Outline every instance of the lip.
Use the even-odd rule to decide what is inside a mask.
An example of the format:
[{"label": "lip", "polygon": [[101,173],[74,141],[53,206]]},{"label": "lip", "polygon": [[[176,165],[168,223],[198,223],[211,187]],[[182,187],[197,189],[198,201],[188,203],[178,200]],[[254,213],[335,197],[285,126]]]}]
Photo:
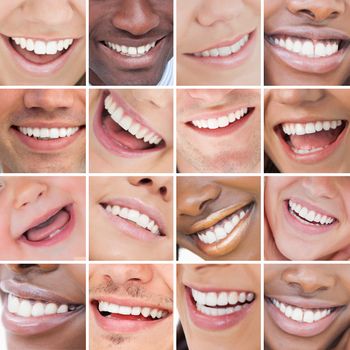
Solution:
[{"label": "lip", "polygon": [[235,68],[239,66],[249,58],[253,53],[256,43],[257,34],[257,30],[255,29],[251,31],[240,35],[236,37],[232,40],[226,41],[213,45],[206,49],[195,51],[200,52],[214,48],[224,47],[234,43],[240,40],[245,35],[249,34],[249,38],[245,45],[238,52],[233,54],[229,56],[219,57],[221,56],[213,57],[207,57],[195,56],[194,53],[189,54],[185,52],[184,56],[190,60],[198,63],[206,65],[213,66],[220,69],[230,69]]},{"label": "lip", "polygon": [[[192,322],[198,327],[202,329],[209,330],[222,330],[236,326],[240,322],[244,320],[247,316],[255,303],[254,301],[239,311],[231,314],[219,316],[210,316],[203,313],[197,310],[195,306],[194,301],[191,295],[191,291],[189,286],[184,285],[184,290],[187,308],[188,313]],[[208,289],[198,288],[198,290],[205,291],[215,291],[215,289]]]},{"label": "lip", "polygon": [[[157,208],[147,205],[140,200],[135,198],[115,198],[117,199],[106,200],[100,203],[99,207],[113,224],[116,225],[116,228],[124,233],[129,236],[136,239],[146,241],[152,241],[166,238],[167,234],[166,235],[167,229],[162,214]],[[117,216],[112,215],[107,212],[101,205],[101,203],[105,204],[116,205],[138,210],[141,213],[146,214],[150,218],[155,221],[159,228],[161,232],[165,236],[157,236],[148,230],[141,227],[130,221]]]},{"label": "lip", "polygon": [[[324,318],[318,321],[312,323],[298,322],[288,318],[276,307],[269,301],[265,300],[265,305],[268,313],[277,327],[281,329],[285,332],[294,335],[304,337],[310,337],[315,336],[325,331],[335,321],[342,311],[340,308]],[[300,298],[293,298],[291,299],[287,297],[282,298],[278,297],[277,299],[283,302],[283,300],[287,300],[286,303],[297,307],[304,308],[308,308],[308,304],[310,308],[323,308],[326,303],[321,301],[304,301]]]},{"label": "lip", "polygon": [[[166,143],[162,135],[161,135],[146,123],[143,118],[118,95],[114,92],[110,91],[104,91],[101,95],[93,121],[93,128],[96,138],[102,146],[110,152],[118,156],[126,158],[136,158],[150,155],[163,149],[166,145]],[[104,101],[109,93],[112,94],[113,98],[127,113],[131,118],[144,125],[152,131],[161,136],[163,140],[159,146],[150,149],[140,150],[134,150],[127,148],[121,144],[111,139],[109,135],[109,131],[103,125],[103,119]]]},{"label": "lip", "polygon": [[72,54],[80,44],[84,38],[75,38],[72,44],[68,50],[63,54],[53,61],[45,64],[40,64],[31,62],[18,53],[12,46],[9,41],[9,37],[2,34],[0,34],[5,44],[8,49],[11,56],[17,64],[23,70],[32,74],[41,75],[49,75],[54,73],[58,71],[63,68],[69,59]]}]

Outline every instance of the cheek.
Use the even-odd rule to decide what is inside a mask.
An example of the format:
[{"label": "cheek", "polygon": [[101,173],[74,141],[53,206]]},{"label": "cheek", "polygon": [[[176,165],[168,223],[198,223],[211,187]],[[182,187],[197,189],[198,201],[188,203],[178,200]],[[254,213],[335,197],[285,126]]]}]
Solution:
[{"label": "cheek", "polygon": [[279,10],[285,6],[285,1],[283,0],[267,0],[269,1],[264,1],[264,14],[265,20],[268,20],[275,12]]}]

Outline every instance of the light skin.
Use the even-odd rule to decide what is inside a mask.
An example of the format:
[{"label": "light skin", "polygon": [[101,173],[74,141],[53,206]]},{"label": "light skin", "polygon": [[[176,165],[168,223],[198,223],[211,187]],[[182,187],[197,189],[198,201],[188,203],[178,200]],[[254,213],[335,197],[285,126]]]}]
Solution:
[{"label": "light skin", "polygon": [[[258,85],[260,80],[260,49],[259,45],[260,27],[260,1],[254,0],[235,1],[225,0],[221,1],[219,7],[214,0],[180,0],[177,5],[177,85]],[[243,35],[255,32],[255,37],[252,43],[253,47],[249,54],[238,64],[230,64],[225,67],[216,68],[213,64],[201,64],[200,60],[194,59],[190,54],[203,51],[213,47],[222,47],[227,42],[236,42]]]},{"label": "light skin", "polygon": [[[317,265],[313,264],[303,265],[287,265],[266,265],[265,270],[265,348],[271,350],[276,350],[280,348],[282,343],[285,350],[291,350],[297,348],[304,348],[312,350],[320,349],[333,350],[340,350],[349,348],[349,337],[350,315],[349,310],[347,306],[350,301],[350,271],[348,266],[342,265]],[[270,314],[266,309],[266,297],[271,297],[298,298],[310,302],[314,299],[327,304],[340,305],[346,305],[336,319],[322,332],[314,336],[306,337],[290,334],[281,329],[277,323],[275,323]]]},{"label": "light skin", "polygon": [[[168,260],[172,259],[173,240],[172,225],[172,201],[173,197],[172,188],[172,178],[168,177],[95,177],[90,179],[90,258],[96,260]],[[158,221],[164,222],[164,232],[159,236],[149,233],[149,239],[145,240],[131,235],[116,223],[110,219],[114,216],[109,215],[104,208],[103,203],[109,203],[113,200],[119,198],[130,198],[157,210],[160,216]],[[128,207],[134,209],[132,202]],[[138,212],[143,212],[141,207]],[[138,226],[133,223],[134,227]]]},{"label": "light skin", "polygon": [[[350,189],[350,180],[346,177],[285,177],[281,178],[269,177],[266,182],[265,194],[265,254],[267,259],[272,260],[282,260],[286,259],[293,260],[348,260],[350,257],[350,241],[348,233],[348,224],[350,212],[350,208],[347,200]],[[313,234],[303,233],[286,220],[284,213],[284,203],[292,197],[294,201],[302,200],[313,205],[327,213],[329,213],[336,217],[336,221],[330,231],[317,233]]]},{"label": "light skin", "polygon": [[[0,95],[1,106],[0,111],[1,116],[0,131],[0,160],[4,172],[82,172],[85,168],[85,90],[61,90],[47,89],[45,90],[1,90]],[[18,127],[34,127],[80,127],[79,135],[73,135],[75,141],[57,149],[44,148],[40,149],[30,147],[18,137]]]},{"label": "light skin", "polygon": [[[1,239],[5,248],[1,250],[0,255],[1,260],[58,260],[79,260],[84,259],[85,253],[85,182],[83,178],[76,177],[72,178],[68,177],[0,177],[0,184],[1,211],[0,215]],[[74,226],[70,234],[63,239],[48,245],[42,244],[50,239],[47,234],[38,238],[39,227],[36,234],[32,231],[30,236],[29,230],[51,218],[58,209],[66,211],[71,204],[70,220],[74,215]],[[57,217],[55,222],[51,222],[51,230],[55,230],[54,226],[58,221]],[[64,221],[56,226],[63,227]],[[59,234],[52,238],[59,238]]]},{"label": "light skin", "polygon": [[[350,163],[347,155],[350,148],[350,139],[348,133],[348,125],[350,118],[349,90],[315,89],[295,89],[271,90],[265,91],[265,109],[264,113],[265,141],[265,151],[267,155],[280,172],[350,172]],[[277,132],[282,123],[303,123],[321,121],[331,121],[333,120],[342,120],[345,128],[342,133],[343,137],[335,140],[340,140],[336,147],[332,148],[332,152],[321,158],[305,162],[299,157],[290,156],[286,150],[282,141]]]},{"label": "light skin", "polygon": [[[165,265],[137,264],[127,265],[92,265],[90,267],[89,285],[90,293],[90,307],[92,316],[90,319],[90,345],[92,350],[104,350],[113,347],[120,349],[136,350],[142,348],[147,350],[156,348],[162,350],[168,350],[172,349],[172,335],[173,319],[172,314],[173,292],[173,286],[172,265]],[[146,329],[127,333],[108,331],[101,328],[93,315],[95,306],[94,303],[95,298],[107,298],[105,297],[121,298],[131,303],[136,303],[158,302],[158,305],[168,308],[171,314],[156,325]]]},{"label": "light skin", "polygon": [[[179,90],[177,94],[177,164],[179,172],[258,172],[260,168],[260,96],[257,90],[198,89],[190,89],[186,90]],[[210,114],[210,118],[219,118],[244,107],[251,108],[246,116],[224,128],[210,130],[206,133],[201,133],[202,129],[194,128],[191,121],[197,119],[203,115]],[[228,128],[232,131],[224,134],[213,134]]]},{"label": "light skin", "polygon": [[[92,90],[90,93],[90,171],[95,172],[171,172],[173,164],[173,128],[172,124],[173,112],[172,90],[139,89],[129,90],[115,90],[122,100],[134,110],[146,124],[161,136],[165,143],[165,146],[160,148],[155,152],[148,153],[135,157],[120,156],[110,151],[101,144],[94,133],[93,126],[93,122],[103,97],[104,99],[102,90]],[[110,118],[107,111],[104,110],[103,114],[106,118]]]},{"label": "light skin", "polygon": [[[292,0],[273,0],[271,1],[264,1],[265,30],[265,34],[272,34],[290,27],[292,32],[299,30],[299,28],[303,28],[307,31],[314,31],[323,30],[324,32],[331,31],[325,38],[332,38],[336,36],[332,33],[340,33],[348,38],[350,34],[348,23],[350,14],[349,9],[349,0],[333,1],[326,1],[312,0],[308,1]],[[348,85],[350,73],[350,55],[348,49],[345,55],[341,60],[341,63],[331,70],[323,73],[317,71],[313,72],[297,69],[292,67],[275,55],[270,43],[265,39],[265,84],[270,85]],[[316,60],[322,60],[322,58],[313,58]],[[295,36],[303,37],[303,35],[295,35]],[[303,56],[294,56],[301,58]]]},{"label": "light skin", "polygon": [[[172,56],[173,46],[173,0],[139,0],[131,2],[127,0],[110,0],[103,2],[92,0],[90,4],[90,21],[89,25],[90,35],[90,83],[97,85],[157,85],[161,78],[167,63]],[[157,45],[142,57],[133,57],[124,55],[111,49],[102,43],[107,41],[125,47],[142,47],[155,41]]]},{"label": "light skin", "polygon": [[[53,0],[3,0],[0,5],[0,32],[4,37],[0,44],[0,65],[7,68],[1,73],[0,85],[75,85],[83,76],[85,72],[85,0],[67,0],[63,1]],[[13,50],[8,42],[10,37],[20,37],[38,39],[49,41],[68,38],[77,39],[76,47],[70,53],[63,66],[54,71],[37,73],[24,68],[13,59]]]},{"label": "light skin", "polygon": [[[62,265],[50,265],[46,264],[28,265],[2,265],[0,268],[0,280],[16,280],[20,279],[25,283],[44,289],[73,301],[77,304],[85,304],[85,266],[68,264]],[[24,348],[30,350],[46,347],[50,344],[50,349],[55,350],[63,350],[69,348],[76,350],[80,350],[85,349],[85,312],[81,312],[68,322],[66,322],[52,330],[29,336],[22,335],[11,332],[6,332],[8,350],[15,350],[20,348]],[[5,301],[5,293],[1,293],[2,301]]]},{"label": "light skin", "polygon": [[[258,265],[232,265],[228,264],[220,265],[195,265],[184,264],[178,265],[177,274],[177,304],[181,322],[185,335],[188,346],[190,350],[208,349],[232,349],[232,343],[239,349],[260,349],[260,271]],[[245,318],[238,323],[228,328],[221,330],[213,330],[201,329],[193,323],[189,315],[185,298],[185,287],[190,284],[198,286],[203,288],[210,287],[220,290],[248,290],[254,292],[256,296],[255,305],[252,306]]]}]

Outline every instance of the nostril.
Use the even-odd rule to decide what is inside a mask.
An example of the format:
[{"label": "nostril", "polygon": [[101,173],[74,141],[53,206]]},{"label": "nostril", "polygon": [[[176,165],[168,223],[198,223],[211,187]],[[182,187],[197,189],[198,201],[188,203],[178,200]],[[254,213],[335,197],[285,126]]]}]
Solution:
[{"label": "nostril", "polygon": [[206,204],[210,202],[212,200],[208,199],[210,200],[203,201],[199,206],[199,209],[202,210],[206,205]]},{"label": "nostril", "polygon": [[159,191],[162,196],[165,196],[167,193],[167,188],[165,186],[161,186],[163,187],[160,187]]},{"label": "nostril", "polygon": [[301,10],[298,12],[312,18],[315,18],[315,15],[311,10],[305,9]]},{"label": "nostril", "polygon": [[143,185],[149,184],[152,184],[152,180],[149,178],[143,178],[138,182]]}]

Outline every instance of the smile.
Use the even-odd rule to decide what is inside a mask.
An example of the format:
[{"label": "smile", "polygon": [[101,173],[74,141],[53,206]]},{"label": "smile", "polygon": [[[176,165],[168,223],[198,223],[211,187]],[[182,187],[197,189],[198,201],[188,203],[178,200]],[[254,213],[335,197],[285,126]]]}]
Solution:
[{"label": "smile", "polygon": [[23,127],[19,127],[18,130],[23,134],[27,136],[36,138],[37,139],[47,140],[60,138],[69,137],[76,133],[79,129],[79,127],[65,128],[37,128]]},{"label": "smile", "polygon": [[111,49],[123,55],[131,57],[140,57],[146,55],[151,49],[155,47],[156,43],[155,41],[152,42],[148,44],[136,47],[121,45],[116,44],[108,41],[105,41],[106,46],[107,46]]}]

